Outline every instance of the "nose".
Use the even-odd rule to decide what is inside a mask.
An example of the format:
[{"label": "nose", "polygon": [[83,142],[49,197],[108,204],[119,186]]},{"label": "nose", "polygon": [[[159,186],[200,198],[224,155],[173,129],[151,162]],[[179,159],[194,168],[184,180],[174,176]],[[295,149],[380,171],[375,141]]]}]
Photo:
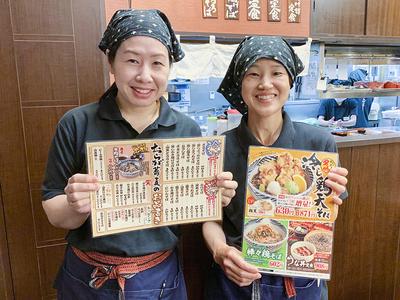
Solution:
[{"label": "nose", "polygon": [[261,76],[260,82],[258,86],[259,89],[267,89],[273,87],[272,81],[270,77],[268,76],[263,76],[262,78]]},{"label": "nose", "polygon": [[137,73],[136,78],[136,80],[142,82],[150,82],[152,81],[151,70],[148,66],[144,65],[139,69],[138,75]]}]

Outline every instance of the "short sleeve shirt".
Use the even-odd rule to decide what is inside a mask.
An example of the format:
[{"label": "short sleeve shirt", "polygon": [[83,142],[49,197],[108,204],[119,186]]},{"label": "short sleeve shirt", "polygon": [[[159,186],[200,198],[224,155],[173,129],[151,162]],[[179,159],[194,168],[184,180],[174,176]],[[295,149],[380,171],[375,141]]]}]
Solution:
[{"label": "short sleeve shirt", "polygon": [[[89,141],[133,139],[147,139],[201,136],[200,128],[192,119],[172,109],[164,99],[160,98],[160,114],[158,119],[139,134],[122,116],[116,102],[117,87],[113,86],[102,97],[99,102],[90,104],[76,108],[66,113],[59,122],[50,148],[44,182],[42,186],[42,193],[44,201],[63,194],[69,178],[76,173],[87,173],[85,153],[85,143]],[[84,251],[96,251],[119,256],[137,256],[174,248],[178,240],[176,227],[163,227],[129,232],[100,237],[92,238],[90,219],[89,217],[85,223],[75,230],[70,230],[67,236],[67,241],[72,245]]]},{"label": "short sleeve shirt", "polygon": [[343,119],[352,115],[357,115],[357,100],[348,98],[344,100],[341,105],[337,104],[336,99],[322,99],[320,107],[318,113],[318,117],[323,116],[325,120],[329,120],[333,117],[337,120],[345,120]]},{"label": "short sleeve shirt", "polygon": [[[262,146],[247,126],[247,122],[246,117],[243,117],[239,127],[226,132],[226,141],[224,169],[233,173],[234,180],[238,181],[238,186],[235,197],[233,198],[228,206],[224,208],[223,228],[228,244],[241,248],[243,224],[244,205],[246,188],[246,178],[247,166],[248,146],[253,145]],[[283,125],[281,133],[277,140],[271,147],[316,151],[338,152],[335,141],[329,133],[323,129],[302,123],[292,122],[287,114],[283,112]]]}]

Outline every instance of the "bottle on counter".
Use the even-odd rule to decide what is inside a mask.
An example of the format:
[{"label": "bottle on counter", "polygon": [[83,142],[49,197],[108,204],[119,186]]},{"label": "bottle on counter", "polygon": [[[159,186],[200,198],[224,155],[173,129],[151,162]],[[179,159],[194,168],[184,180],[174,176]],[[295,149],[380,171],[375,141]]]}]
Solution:
[{"label": "bottle on counter", "polygon": [[370,111],[368,116],[368,120],[370,124],[370,126],[377,127],[379,123],[380,115],[380,107],[379,98],[375,98],[371,105]]},{"label": "bottle on counter", "polygon": [[210,136],[217,135],[217,122],[218,120],[216,116],[211,116],[207,117],[207,136]]},{"label": "bottle on counter", "polygon": [[225,118],[218,118],[217,121],[217,125],[216,132],[217,130],[217,135],[221,135],[223,132],[227,131],[228,127],[227,128],[228,122],[229,121]]},{"label": "bottle on counter", "polygon": [[227,120],[228,118],[227,131],[236,127],[240,124],[241,118],[242,116],[238,110],[234,109],[230,109],[228,110],[227,111]]}]

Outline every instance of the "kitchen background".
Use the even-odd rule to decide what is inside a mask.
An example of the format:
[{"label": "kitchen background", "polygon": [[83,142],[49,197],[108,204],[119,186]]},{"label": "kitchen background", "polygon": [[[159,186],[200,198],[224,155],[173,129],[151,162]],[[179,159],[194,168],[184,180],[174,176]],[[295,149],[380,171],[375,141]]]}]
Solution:
[{"label": "kitchen background", "polygon": [[[366,58],[366,53],[359,54],[367,48],[358,48],[356,53],[347,51],[338,56],[326,56],[324,44],[320,42],[313,42],[307,51],[308,75],[299,77],[291,91],[290,97],[284,108],[293,120],[306,122],[317,126],[317,116],[321,98],[329,98],[316,88],[319,78],[319,74],[323,74],[327,81],[334,79],[347,80],[350,72],[357,69],[363,69],[367,71],[368,75],[365,81],[370,82],[374,81],[383,83],[389,81],[400,81],[400,59],[398,50],[394,48],[392,52],[382,54],[381,48],[377,47],[368,49],[371,55]],[[205,135],[223,132],[221,126],[217,129],[215,116],[219,118],[226,116],[226,111],[230,108],[229,104],[222,95],[216,92],[223,77],[210,77],[206,76],[199,79],[181,78],[171,80],[168,89],[168,96],[171,106],[189,115],[199,123]],[[391,110],[399,107],[399,96],[388,93],[382,88],[380,95],[375,97],[365,93],[365,97],[374,97],[374,104],[370,118],[369,126],[375,126],[386,127],[396,125],[397,117],[385,118],[381,111]],[[343,97],[353,98],[351,93],[355,90],[347,90],[348,92]],[[232,128],[234,124],[225,124],[225,128]],[[231,53],[225,53],[226,57],[231,58]],[[201,45],[203,52],[207,46]],[[206,69],[203,64],[199,64],[202,69]],[[357,98],[360,102],[364,98]],[[229,64],[229,59],[224,60]],[[194,48],[188,48],[187,52]],[[239,119],[235,118],[235,124]],[[197,64],[191,68],[196,68]]]}]

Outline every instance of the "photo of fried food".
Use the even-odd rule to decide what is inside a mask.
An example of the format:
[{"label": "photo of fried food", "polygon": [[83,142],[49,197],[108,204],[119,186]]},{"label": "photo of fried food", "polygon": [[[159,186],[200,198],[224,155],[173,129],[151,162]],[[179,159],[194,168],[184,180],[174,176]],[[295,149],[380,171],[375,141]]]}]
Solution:
[{"label": "photo of fried food", "polygon": [[306,191],[308,187],[306,176],[307,176],[302,167],[300,158],[295,158],[289,153],[282,153],[277,156],[276,159],[272,159],[264,162],[258,167],[258,171],[251,180],[251,182],[259,191],[273,195],[284,194],[290,194],[294,195],[302,193]]}]

